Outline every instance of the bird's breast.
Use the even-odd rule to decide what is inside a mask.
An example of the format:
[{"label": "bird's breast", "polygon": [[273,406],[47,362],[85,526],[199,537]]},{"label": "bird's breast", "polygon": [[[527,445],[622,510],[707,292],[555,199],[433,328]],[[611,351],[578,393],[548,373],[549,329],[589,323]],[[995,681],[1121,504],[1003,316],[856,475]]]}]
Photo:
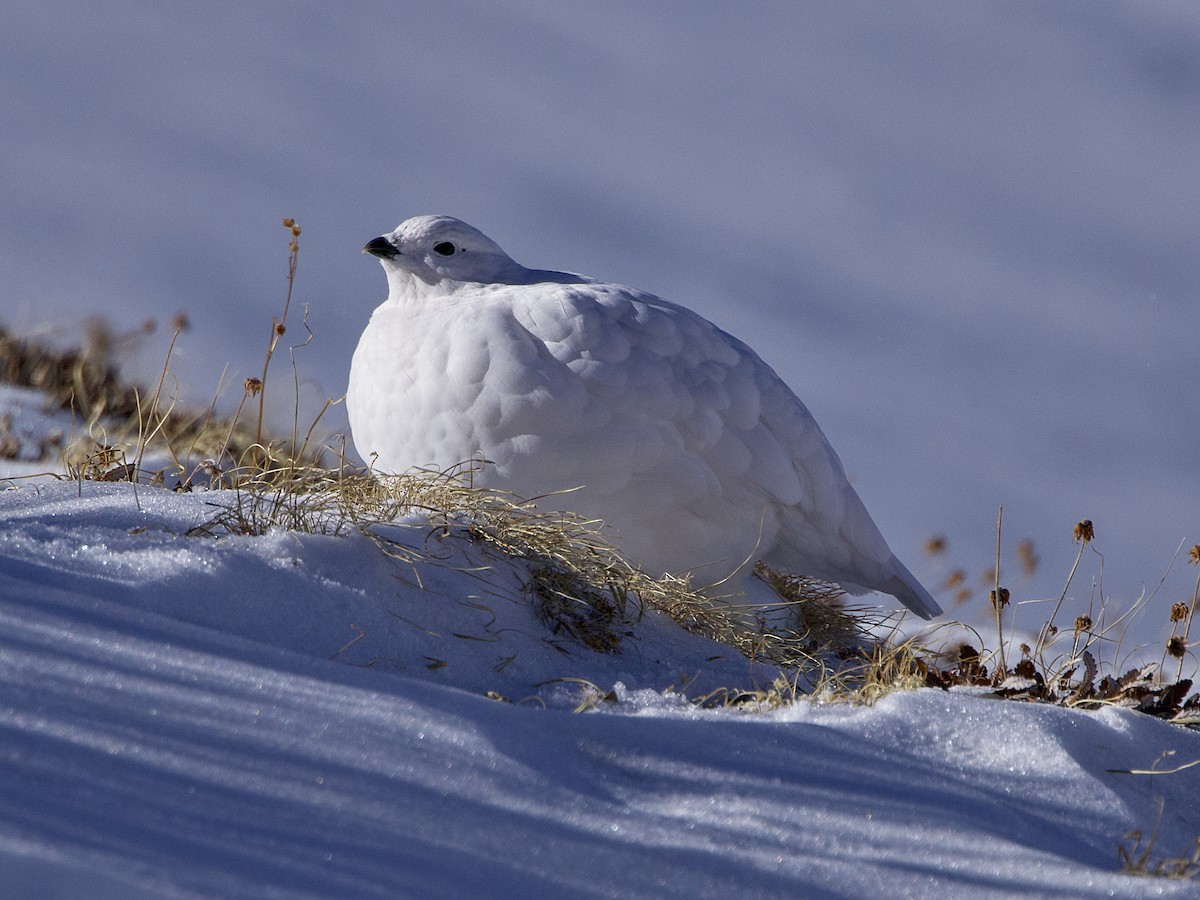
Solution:
[{"label": "bird's breast", "polygon": [[521,455],[531,453],[535,438],[549,434],[565,438],[580,430],[587,398],[578,377],[503,309],[483,304],[414,309],[384,305],[376,310],[359,343],[352,362],[347,407],[356,448],[382,472],[402,472],[414,467],[447,468],[480,456],[491,460],[498,470],[512,472]]}]

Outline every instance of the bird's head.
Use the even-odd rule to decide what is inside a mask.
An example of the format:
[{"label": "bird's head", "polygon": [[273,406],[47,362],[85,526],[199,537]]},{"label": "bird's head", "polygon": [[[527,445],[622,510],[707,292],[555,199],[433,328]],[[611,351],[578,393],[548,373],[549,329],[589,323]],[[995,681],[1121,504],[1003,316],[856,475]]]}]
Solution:
[{"label": "bird's head", "polygon": [[393,295],[403,295],[420,288],[413,280],[450,291],[463,284],[529,284],[541,282],[579,283],[591,280],[581,276],[548,270],[529,269],[512,260],[501,247],[473,226],[449,216],[419,216],[408,219],[392,232],[369,241],[362,251],[379,258],[386,272]]},{"label": "bird's head", "polygon": [[474,227],[457,219],[445,216],[418,216],[406,220],[391,233],[373,239],[364,247],[364,251],[379,258],[391,280],[396,276],[410,276],[430,285],[452,282],[467,283],[503,283],[524,281],[525,269],[513,260],[493,241]]}]

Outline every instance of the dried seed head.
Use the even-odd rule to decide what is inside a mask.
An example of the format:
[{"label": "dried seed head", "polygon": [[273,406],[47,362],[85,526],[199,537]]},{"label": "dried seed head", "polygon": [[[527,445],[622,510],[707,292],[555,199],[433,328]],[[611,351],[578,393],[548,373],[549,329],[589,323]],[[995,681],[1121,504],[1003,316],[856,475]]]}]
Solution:
[{"label": "dried seed head", "polygon": [[1182,636],[1173,636],[1166,642],[1166,650],[1167,654],[1174,658],[1182,658],[1186,653],[1187,649],[1187,645]]},{"label": "dried seed head", "polygon": [[278,336],[284,335],[286,330],[284,325],[280,322],[276,322],[274,326],[274,333]]},{"label": "dried seed head", "polygon": [[947,538],[943,535],[935,535],[927,540],[924,546],[924,551],[926,555],[934,556],[943,554],[947,550],[948,544]]},{"label": "dried seed head", "polygon": [[1049,637],[1053,637],[1058,634],[1059,628],[1052,624],[1047,624],[1046,629],[1046,635]]},{"label": "dried seed head", "polygon": [[1084,615],[1080,615],[1075,619],[1074,627],[1076,634],[1083,632],[1090,632],[1093,626],[1093,622],[1090,616]]},{"label": "dried seed head", "polygon": [[947,574],[944,580],[943,585],[944,589],[949,589],[958,587],[964,584],[966,580],[966,573],[961,569],[955,569]]},{"label": "dried seed head", "polygon": [[186,314],[182,312],[178,312],[170,319],[170,327],[176,331],[181,331],[185,330],[189,327],[190,323]]},{"label": "dried seed head", "polygon": [[263,384],[260,379],[253,377],[245,378],[244,387],[245,393],[249,396],[257,396],[262,390]]},{"label": "dried seed head", "polygon": [[963,587],[955,595],[955,604],[961,604],[971,599],[973,593],[971,589]]},{"label": "dried seed head", "polygon": [[989,592],[989,599],[994,607],[1002,608],[1008,605],[1010,598],[1010,593],[1008,589],[1001,587],[999,591],[999,601],[997,601],[997,592],[993,590]]},{"label": "dried seed head", "polygon": [[1189,564],[1200,564],[1200,544],[1192,546],[1189,552]]},{"label": "dried seed head", "polygon": [[1034,549],[1033,542],[1027,538],[1020,541],[1017,546],[1017,556],[1023,572],[1027,576],[1032,576],[1036,571],[1040,561]]},{"label": "dried seed head", "polygon": [[1185,620],[1188,612],[1188,607],[1186,603],[1179,602],[1172,605],[1170,612],[1170,622],[1177,622]]},{"label": "dried seed head", "polygon": [[286,218],[282,220],[282,225],[286,228],[292,229],[295,225],[295,220],[291,218]]},{"label": "dried seed head", "polygon": [[1075,526],[1074,533],[1074,537],[1077,542],[1080,541],[1087,543],[1093,540],[1095,536],[1093,523],[1088,519],[1083,519]]},{"label": "dried seed head", "polygon": [[1023,657],[1029,657],[1031,653],[1031,649],[1029,645],[1023,642],[1019,645],[1019,649]]},{"label": "dried seed head", "polygon": [[1030,679],[1037,681],[1041,680],[1037,671],[1036,667],[1031,659],[1027,658],[1023,658],[1013,669],[1013,674],[1021,678]]}]

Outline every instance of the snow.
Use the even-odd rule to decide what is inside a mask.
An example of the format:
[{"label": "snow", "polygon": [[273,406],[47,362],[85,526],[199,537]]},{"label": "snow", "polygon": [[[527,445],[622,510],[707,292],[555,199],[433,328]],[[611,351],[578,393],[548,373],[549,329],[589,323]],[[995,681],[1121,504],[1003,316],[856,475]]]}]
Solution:
[{"label": "snow", "polygon": [[[1188,883],[1120,874],[1117,850],[1129,830],[1158,828],[1156,854],[1184,856],[1200,832],[1200,767],[1152,777],[1110,771],[1174,767],[1200,757],[1200,735],[1127,710],[1080,711],[931,690],[891,694],[872,707],[801,701],[772,711],[699,708],[683,699],[718,687],[763,684],[774,674],[649,613],[635,624],[615,655],[594,653],[548,632],[529,608],[521,563],[495,558],[460,532],[409,519],[387,527],[392,556],[362,533],[208,538],[185,533],[237,499],[225,491],[176,494],[153,487],[34,479],[6,482],[0,506],[0,897],[536,897],[1195,896]],[[595,690],[618,698],[572,711]]]},{"label": "snow", "polygon": [[28,476],[47,472],[54,467],[47,465],[43,457],[53,456],[55,451],[79,436],[81,428],[69,413],[49,408],[45,398],[37,391],[0,383],[0,447],[5,447],[4,459],[0,463],[0,477]]},{"label": "snow", "polygon": [[[1015,540],[1033,537],[1043,565],[1013,596],[1054,603],[1077,550],[1070,529],[1085,515],[1098,526],[1070,596],[1126,608],[1144,589],[1160,599],[1125,640],[1159,657],[1168,604],[1191,599],[1195,573],[1171,552],[1195,544],[1195,417],[1193,316],[1200,263],[1194,244],[1200,8],[1193,4],[785,4],[763,5],[488,3],[338,5],[310,2],[274,7],[10,2],[0,35],[3,121],[2,324],[30,334],[102,313],[122,335],[184,309],[194,325],[171,357],[179,392],[206,403],[226,362],[231,385],[261,372],[263,347],[282,298],[286,215],[305,226],[297,303],[310,304],[314,346],[300,358],[305,414],[342,393],[349,354],[380,288],[358,248],[400,211],[451,210],[487,227],[521,260],[582,270],[684,299],[757,349],[804,398],[845,458],[856,487],[904,559],[935,532],[949,535],[952,553],[915,571],[931,583],[959,565],[973,578],[994,559],[996,507],[1005,506],[1005,567]],[[37,396],[0,389],[22,450],[0,467],[0,897],[345,896],[1191,896],[1188,885],[1118,875],[1117,848],[1128,829],[1158,830],[1156,853],[1185,854],[1198,835],[1197,767],[1152,778],[1107,771],[1179,765],[1200,758],[1195,733],[1117,709],[1086,713],[928,691],[890,696],[871,708],[801,704],[775,712],[700,711],[679,697],[771,675],[649,616],[617,655],[598,656],[548,636],[524,604],[521,571],[420,525],[393,529],[415,562],[388,559],[364,536],[186,537],[222,496],[18,480],[45,470],[37,444],[52,431],[78,436],[85,424],[43,410]],[[153,385],[169,336],[125,344],[129,370]],[[762,264],[733,267],[712,252],[737,230]],[[585,686],[616,687],[622,701],[573,714]],[[987,620],[986,586],[957,616]],[[293,407],[275,391],[287,427]]]}]

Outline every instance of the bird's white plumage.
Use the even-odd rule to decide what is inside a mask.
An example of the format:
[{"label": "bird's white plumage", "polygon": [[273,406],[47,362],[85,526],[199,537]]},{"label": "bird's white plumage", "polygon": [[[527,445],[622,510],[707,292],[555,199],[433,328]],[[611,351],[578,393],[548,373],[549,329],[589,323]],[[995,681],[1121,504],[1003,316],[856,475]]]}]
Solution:
[{"label": "bird's white plumage", "polygon": [[750,348],[686,308],[636,290],[569,274],[523,268],[479,231],[455,218],[424,216],[409,220],[365,249],[381,258],[390,286],[389,298],[375,310],[354,354],[346,403],[356,450],[380,472],[397,473],[416,467],[448,468],[475,458],[491,461],[474,476],[477,485],[500,488],[605,521],[621,551],[650,572],[692,572],[699,583],[716,583],[758,557],[774,568],[837,582],[852,591],[871,589],[892,594],[924,618],[941,613],[936,603],[890,550],[846,477],[839,459],[802,402]]}]

